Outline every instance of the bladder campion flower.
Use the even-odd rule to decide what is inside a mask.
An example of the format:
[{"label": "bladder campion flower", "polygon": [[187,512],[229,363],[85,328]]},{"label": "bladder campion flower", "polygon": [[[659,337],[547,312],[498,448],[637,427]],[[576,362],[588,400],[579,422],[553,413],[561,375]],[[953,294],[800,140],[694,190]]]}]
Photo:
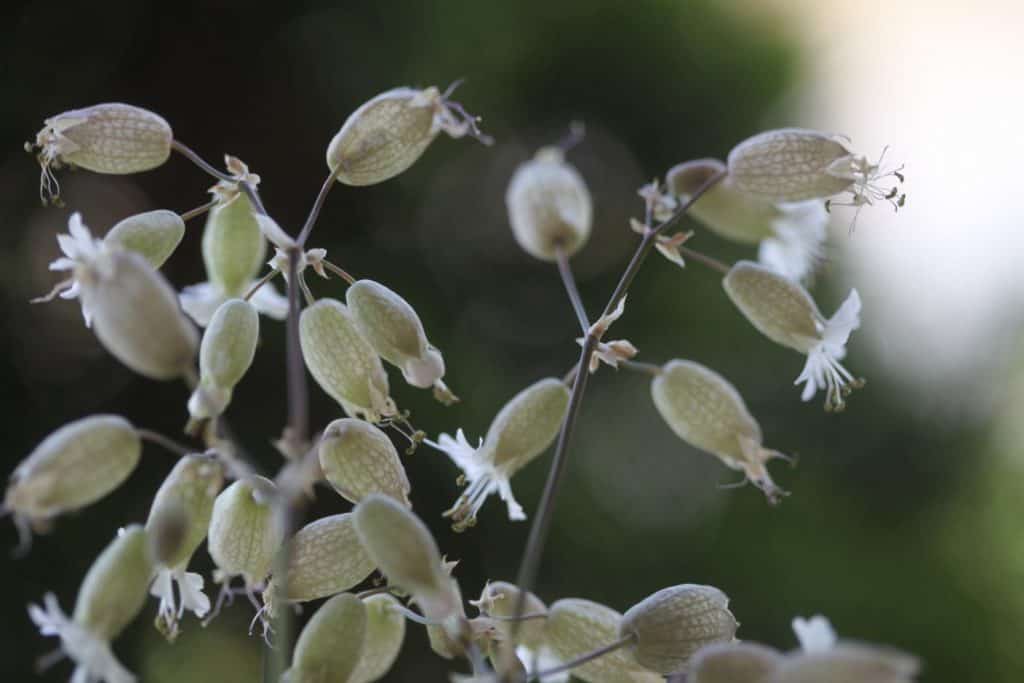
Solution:
[{"label": "bladder campion flower", "polygon": [[155,210],[128,217],[115,224],[103,238],[104,244],[111,246],[115,245],[143,256],[156,270],[164,264],[180,243],[185,233],[185,223],[176,212],[165,210]]},{"label": "bladder campion flower", "polygon": [[341,496],[354,503],[372,493],[382,493],[411,506],[408,496],[411,486],[397,451],[390,438],[378,428],[364,421],[350,418],[332,421],[325,429],[318,448],[319,462],[325,478]]},{"label": "bladder campion flower", "polygon": [[840,411],[845,408],[845,396],[864,385],[864,380],[855,378],[840,362],[846,355],[846,344],[851,332],[859,327],[861,303],[858,291],[854,288],[832,318],[825,319],[808,292],[798,284],[763,266],[742,260],[734,265],[722,282],[730,298],[754,327],[771,340],[807,355],[807,361],[795,384],[805,383],[801,398],[808,402],[820,388],[826,391],[825,410]]},{"label": "bladder campion flower", "polygon": [[363,601],[366,608],[366,622],[365,637],[358,663],[350,676],[349,683],[371,683],[383,677],[390,669],[397,658],[405,637],[406,619],[398,610],[398,602],[393,596],[386,594],[371,595]]},{"label": "bladder campion flower", "polygon": [[254,358],[259,335],[259,318],[254,305],[240,299],[232,299],[220,305],[203,334],[199,353],[200,383],[188,401],[189,412],[194,419],[214,417],[222,413],[230,401],[233,389],[248,370]]},{"label": "bladder campion flower", "polygon": [[786,493],[775,485],[766,467],[767,462],[775,458],[788,459],[780,453],[763,447],[761,427],[749,412],[741,396],[734,386],[717,373],[695,362],[683,360],[673,360],[666,364],[652,381],[651,390],[654,403],[664,420],[681,439],[716,456],[729,467],[743,472],[746,478],[764,492],[770,502],[775,503]]},{"label": "bladder campion flower", "polygon": [[513,520],[523,520],[527,517],[513,495],[509,481],[515,473],[545,450],[556,437],[567,410],[569,399],[569,388],[560,379],[545,378],[522,390],[505,405],[491,423],[486,436],[475,449],[469,442],[460,428],[454,438],[444,433],[439,436],[437,443],[429,442],[432,446],[446,453],[463,472],[463,477],[469,485],[446,515],[452,518],[457,531],[474,525],[477,513],[489,495],[496,491],[507,506],[509,518]]},{"label": "bladder campion flower", "polygon": [[236,481],[218,495],[214,503],[208,534],[208,546],[210,554],[217,566],[214,578],[226,587],[234,576],[242,576],[247,591],[251,591],[262,584],[270,570],[272,562],[283,541],[283,531],[274,518],[271,498],[277,494],[273,481],[257,476],[250,479]]},{"label": "bladder campion flower", "polygon": [[52,171],[66,164],[105,174],[129,174],[153,169],[163,164],[169,158],[173,134],[170,126],[160,115],[132,105],[117,103],[104,103],[81,109],[67,111],[45,120],[45,126],[37,135],[34,145],[26,144],[26,150],[39,149],[37,156],[41,169],[40,196],[44,203],[58,200],[60,188]]},{"label": "bladder campion flower", "polygon": [[713,644],[703,647],[691,658],[687,680],[693,683],[761,683],[771,680],[770,674],[775,671],[782,659],[782,655],[777,650],[755,643],[733,642]]},{"label": "bladder campion flower", "polygon": [[342,593],[325,602],[316,612],[306,625],[296,643],[291,667],[281,679],[286,683],[324,683],[350,680],[350,675],[358,664],[365,640],[367,621],[366,608],[360,599],[349,593]]},{"label": "bladder campion flower", "polygon": [[71,682],[102,681],[109,683],[133,683],[136,679],[114,656],[110,644],[137,615],[144,605],[153,568],[147,535],[140,525],[134,525],[120,531],[118,535],[96,559],[83,580],[72,617],[68,618],[61,610],[53,593],[45,594],[43,606],[29,605],[29,615],[43,635],[55,635],[61,638],[61,648],[77,665]]},{"label": "bladder campion flower", "polygon": [[338,181],[348,185],[363,186],[384,182],[411,167],[441,131],[454,138],[471,135],[485,144],[491,144],[491,138],[478,131],[476,118],[467,114],[460,105],[449,100],[452,88],[443,94],[435,86],[420,90],[401,87],[380,94],[365,103],[352,113],[329,144],[326,155],[328,167],[335,172]]}]

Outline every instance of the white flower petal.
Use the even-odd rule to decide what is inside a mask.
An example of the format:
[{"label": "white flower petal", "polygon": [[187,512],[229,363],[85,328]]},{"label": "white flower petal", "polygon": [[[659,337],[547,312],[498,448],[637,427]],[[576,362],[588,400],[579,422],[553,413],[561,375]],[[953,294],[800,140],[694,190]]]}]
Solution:
[{"label": "white flower petal", "polygon": [[288,301],[287,297],[279,293],[273,283],[268,282],[261,286],[251,298],[251,302],[258,312],[271,318],[277,320],[282,320],[286,318],[288,313]]},{"label": "white flower petal", "polygon": [[816,615],[808,619],[798,617],[793,619],[792,626],[804,652],[822,652],[833,648],[838,640],[834,629],[826,617]]}]

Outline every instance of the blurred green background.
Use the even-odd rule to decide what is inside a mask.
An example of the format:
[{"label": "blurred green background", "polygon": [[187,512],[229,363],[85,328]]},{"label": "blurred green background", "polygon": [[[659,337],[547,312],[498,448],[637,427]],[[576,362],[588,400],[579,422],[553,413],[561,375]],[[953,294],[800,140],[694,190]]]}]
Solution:
[{"label": "blurred green background", "polygon": [[[269,211],[289,231],[297,230],[325,174],[324,147],[350,112],[378,92],[400,85],[441,85],[465,77],[456,98],[482,119],[496,146],[440,138],[410,171],[377,187],[334,189],[311,242],[351,272],[385,282],[412,302],[447,361],[449,383],[464,402],[445,409],[392,373],[393,394],[431,436],[461,427],[474,439],[511,395],[542,376],[565,374],[577,357],[576,324],[554,268],[531,260],[513,242],[504,209],[504,188],[515,167],[540,145],[562,138],[571,119],[587,122],[587,140],[571,154],[595,198],[595,232],[573,263],[590,313],[602,307],[636,244],[627,219],[642,212],[635,189],[682,159],[726,155],[734,143],[764,128],[804,124],[798,105],[816,97],[806,80],[816,64],[815,48],[781,6],[700,1],[421,2],[289,3],[270,13],[220,2],[136,2],[32,3],[4,10],[0,175],[3,302],[4,469],[9,472],[48,432],[77,417],[100,412],[121,413],[140,426],[177,436],[185,420],[185,387],[141,379],[117,364],[82,325],[77,303],[27,304],[56,279],[46,269],[72,209],[99,233],[124,216],[154,208],[189,209],[204,203],[211,180],[180,157],[137,177],[63,173],[65,209],[38,207],[36,163],[20,149],[50,115],[103,101],[125,101],[156,111],[170,121],[178,138],[214,162],[225,152],[239,156],[263,177],[262,194]],[[614,336],[632,340],[648,363],[690,358],[719,370],[737,386],[762,424],[767,446],[802,456],[795,470],[776,464],[776,482],[794,493],[775,509],[752,487],[724,491],[736,474],[677,440],[654,412],[645,376],[604,369],[595,376],[585,403],[537,592],[545,601],[582,596],[624,610],[659,587],[686,582],[714,584],[729,593],[742,637],[787,649],[796,645],[788,623],[795,616],[825,613],[843,636],[894,645],[922,656],[925,682],[1016,681],[1024,670],[1024,652],[1017,643],[1024,623],[1022,510],[1015,401],[965,416],[920,402],[852,338],[849,366],[870,380],[842,415],[825,415],[818,400],[804,405],[792,385],[803,359],[759,336],[729,304],[716,274],[695,264],[682,271],[655,255],[639,275]],[[81,577],[119,525],[141,521],[172,460],[150,446],[128,484],[98,504],[58,521],[54,533],[38,538],[27,560],[0,560],[0,679],[34,681],[33,660],[57,646],[34,633],[24,607],[52,589],[70,611]],[[261,641],[245,634],[251,610],[242,600],[204,631],[191,619],[179,643],[169,647],[150,626],[154,604],[117,643],[118,654],[146,682],[259,681]],[[439,515],[457,497],[456,470],[444,456],[423,448],[407,460],[415,509],[431,526],[469,598],[489,579],[513,579],[529,525],[509,522],[499,502],[489,501],[476,528],[457,536]],[[228,413],[247,448],[269,472],[280,463],[270,444],[285,422],[282,325],[264,321],[264,342]],[[430,653],[421,629],[414,627],[390,681],[444,681],[450,665]],[[838,280],[849,236],[839,220],[829,247],[830,265],[813,292],[825,312],[834,310],[850,286]],[[200,218],[164,270],[177,287],[204,280],[199,252]],[[517,475],[513,487],[528,513],[536,507],[551,452]],[[690,245],[730,261],[754,256],[701,230]],[[311,384],[313,427],[340,416],[339,408]],[[348,503],[321,489],[312,515],[346,511]],[[344,296],[340,282],[312,282],[320,296]],[[66,680],[66,662],[40,678]],[[0,545],[14,547],[14,530],[4,525]],[[211,561],[202,549],[194,563],[208,573]],[[913,210],[894,229],[915,230]],[[871,230],[859,226],[855,240],[872,240]]]}]

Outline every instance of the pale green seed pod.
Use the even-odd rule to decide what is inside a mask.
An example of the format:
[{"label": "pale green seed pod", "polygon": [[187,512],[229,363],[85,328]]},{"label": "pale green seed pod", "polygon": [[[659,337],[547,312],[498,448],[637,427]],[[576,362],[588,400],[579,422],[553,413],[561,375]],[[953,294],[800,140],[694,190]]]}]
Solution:
[{"label": "pale green seed pod", "polygon": [[633,636],[636,640],[625,650],[643,667],[668,675],[686,670],[689,660],[701,647],[714,643],[731,642],[734,638],[738,624],[728,608],[728,597],[720,590],[711,586],[684,584],[663,589],[651,595],[625,612],[619,626],[620,637]]},{"label": "pale green seed pod", "polygon": [[[486,584],[479,598],[480,611],[488,617],[515,617],[520,593],[518,587],[506,581],[494,581]],[[517,639],[517,643],[533,651],[539,650],[544,643],[544,636],[546,619],[538,618],[522,621],[519,625]],[[547,614],[547,607],[533,592],[527,592],[524,615]],[[507,640],[511,638],[512,622],[499,619],[494,622],[499,635],[499,640]]]},{"label": "pale green seed pod", "polygon": [[266,257],[266,240],[261,230],[250,201],[244,193],[238,192],[213,208],[209,213],[202,239],[202,253],[209,280],[230,296],[241,295],[258,273]]},{"label": "pale green seed pod", "polygon": [[920,662],[916,657],[896,650],[854,643],[840,643],[830,648],[820,651],[794,653],[786,656],[770,677],[764,679],[764,683],[820,683],[824,681],[831,683],[912,683],[920,671]]},{"label": "pale green seed pod", "polygon": [[820,342],[824,319],[815,302],[803,287],[763,266],[747,261],[735,263],[723,280],[723,285],[729,297],[756,329],[773,341],[803,353],[807,353]]},{"label": "pale green seed pod", "polygon": [[652,381],[651,390],[654,403],[662,417],[677,436],[696,447],[715,455],[730,468],[744,472],[748,479],[764,492],[773,504],[785,493],[774,485],[765,465],[771,459],[784,457],[778,452],[766,449],[762,445],[763,436],[759,424],[749,411],[735,387],[717,373],[693,361],[673,360],[666,364]]},{"label": "pale green seed pod", "polygon": [[[558,600],[550,606],[545,628],[546,642],[563,662],[567,662],[620,640],[619,627],[622,615],[610,608],[588,600],[570,598]],[[572,675],[588,683],[663,683],[663,678],[652,672],[645,672],[634,660],[620,649],[572,669]]]},{"label": "pale green seed pod", "polygon": [[164,264],[180,243],[185,233],[185,223],[177,213],[167,210],[155,210],[128,217],[115,224],[103,238],[103,242],[108,245],[115,245],[143,256],[156,270]]},{"label": "pale green seed pod", "polygon": [[849,189],[853,184],[853,179],[843,175],[841,170],[852,157],[852,152],[834,137],[817,131],[795,128],[765,131],[739,143],[728,155],[729,175],[738,190],[778,202],[786,202],[828,197]]},{"label": "pale green seed pod", "polygon": [[439,550],[426,525],[407,507],[391,498],[378,494],[371,494],[362,500],[353,511],[355,526],[362,545],[373,562],[391,583],[412,594],[427,618],[433,621],[440,621],[462,610],[462,605],[457,588],[443,565]]},{"label": "pale green seed pod", "polygon": [[377,568],[362,546],[350,512],[321,518],[305,526],[296,533],[291,542],[288,569],[286,598],[291,602],[305,602],[336,594],[349,589],[365,580]]},{"label": "pale green seed pod", "polygon": [[519,166],[512,178],[506,192],[506,204],[514,236],[522,248],[536,258],[547,261],[556,261],[559,247],[569,256],[580,249],[589,237],[592,221],[592,201],[585,182],[576,169],[565,161],[563,151],[555,147],[540,148],[533,159]]},{"label": "pale green seed pod", "polygon": [[121,531],[116,539],[100,554],[87,573],[80,589],[72,619],[99,638],[108,641],[113,640],[139,613],[147,597],[147,589],[154,569],[147,535],[141,526],[133,525]]},{"label": "pale green seed pod", "polygon": [[385,676],[391,668],[398,656],[404,641],[406,626],[406,619],[396,608],[399,604],[393,596],[385,594],[377,594],[363,600],[366,611],[365,638],[358,662],[347,683],[371,683]]},{"label": "pale green seed pod", "polygon": [[249,369],[254,358],[259,336],[259,317],[254,305],[241,299],[232,299],[219,306],[203,334],[199,353],[200,385],[189,400],[189,409],[192,416],[198,418],[212,417],[223,412],[230,400],[231,391]]},{"label": "pale green seed pod", "polygon": [[357,503],[371,493],[382,493],[411,507],[408,495],[411,487],[398,453],[390,438],[378,428],[364,421],[351,418],[334,420],[325,429],[319,445],[319,462],[325,478],[340,495],[353,503]]},{"label": "pale green seed pod", "polygon": [[218,495],[214,503],[209,529],[208,547],[210,554],[220,571],[222,581],[241,574],[248,588],[261,584],[268,574],[275,556],[284,540],[280,526],[274,518],[271,498],[276,492],[273,482],[263,477],[253,477],[254,481],[238,480]]},{"label": "pale green seed pod", "polygon": [[[724,238],[743,244],[756,244],[774,235],[771,222],[782,214],[773,202],[755,197],[736,188],[734,183],[728,176],[712,186],[689,208],[687,213]],[[702,159],[678,164],[666,173],[666,184],[671,194],[685,201],[707,182],[727,169],[724,163],[716,159]]]},{"label": "pale green seed pod", "polygon": [[329,600],[321,606],[305,626],[296,643],[291,667],[284,678],[288,683],[326,683],[348,681],[359,660],[366,636],[366,609],[360,599],[350,593],[343,593]]},{"label": "pale green seed pod", "polygon": [[303,310],[300,317],[300,342],[306,365],[317,382],[325,392],[341,404],[346,413],[354,417],[360,416],[372,422],[379,422],[382,416],[394,414],[396,410],[389,396],[388,378],[377,354],[363,336],[348,310],[342,303],[332,299],[322,299]]},{"label": "pale green seed pod", "polygon": [[112,355],[132,370],[152,379],[164,380],[177,378],[189,370],[198,346],[198,336],[194,327],[181,311],[176,294],[164,278],[140,255],[125,251],[113,250],[94,267],[76,269],[75,276],[80,285],[83,308],[88,309],[97,338]]},{"label": "pale green seed pod", "polygon": [[766,683],[782,660],[781,654],[771,648],[755,643],[734,642],[708,645],[700,649],[692,658],[690,662],[687,680],[693,683]]},{"label": "pale green seed pod", "polygon": [[348,309],[363,335],[378,354],[385,360],[400,368],[407,383],[420,388],[429,388],[445,375],[445,365],[441,352],[428,342],[422,323],[412,306],[392,290],[374,281],[363,279],[350,286],[345,294]]},{"label": "pale green seed pod", "polygon": [[111,415],[95,415],[78,420],[62,427],[45,438],[14,471],[6,492],[3,507],[28,522],[43,522],[63,513],[78,510],[106,496],[127,479],[138,463],[142,448],[141,439],[130,423],[122,417]]},{"label": "pale green seed pod", "polygon": [[166,514],[176,515],[179,511],[184,514],[185,523],[183,536],[173,552],[159,559],[163,566],[174,568],[185,566],[206,535],[209,528],[215,500],[223,485],[224,475],[223,467],[215,457],[203,454],[189,454],[180,459],[164,481],[154,497],[146,524],[146,531],[153,535],[154,528]]}]

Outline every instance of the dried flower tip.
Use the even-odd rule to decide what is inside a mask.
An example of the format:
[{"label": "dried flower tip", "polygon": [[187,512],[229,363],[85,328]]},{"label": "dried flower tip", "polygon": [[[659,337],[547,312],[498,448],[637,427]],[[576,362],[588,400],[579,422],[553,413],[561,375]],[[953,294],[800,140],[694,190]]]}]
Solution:
[{"label": "dried flower tip", "polygon": [[651,390],[654,403],[662,417],[677,436],[696,447],[715,455],[730,468],[742,471],[747,479],[763,491],[771,503],[777,503],[786,493],[775,485],[766,467],[769,461],[776,458],[788,459],[781,453],[763,448],[761,427],[749,412],[736,388],[717,373],[692,361],[674,360],[666,364],[652,382]]},{"label": "dried flower tip", "polygon": [[[620,362],[630,360],[636,356],[638,352],[637,348],[628,340],[614,340],[609,342],[599,342],[589,362],[589,373],[595,373],[602,362],[617,369]],[[575,341],[582,347],[585,339],[581,337]]]},{"label": "dried flower tip", "polygon": [[437,546],[425,524],[404,505],[387,496],[373,493],[362,500],[353,511],[356,530],[367,553],[389,582],[412,594],[427,618],[432,621],[441,621],[450,615],[461,611],[462,606],[457,587],[445,569]]},{"label": "dried flower tip", "polygon": [[346,413],[351,416],[360,416],[372,422],[379,422],[383,417],[397,414],[397,410],[389,395],[388,379],[378,355],[362,334],[348,309],[341,303],[332,299],[322,299],[303,310],[300,319],[300,339],[303,356],[311,374],[324,391],[341,404]]},{"label": "dried flower tip", "polygon": [[109,645],[136,616],[144,604],[153,569],[146,534],[139,525],[120,530],[118,535],[96,559],[83,580],[72,617],[68,618],[61,610],[54,595],[46,594],[43,607],[29,605],[29,615],[43,635],[56,635],[60,637],[63,651],[77,664],[72,681],[103,680],[113,683],[130,683],[136,679],[115,659]]},{"label": "dried flower tip", "polygon": [[[299,530],[290,542],[286,588],[284,595],[289,602],[304,602],[330,596],[349,589],[365,580],[374,570],[376,566],[361,545],[351,513],[344,513],[318,519]],[[265,594],[271,595],[275,584],[281,584],[281,578],[275,577]]]},{"label": "dried flower tip", "polygon": [[80,509],[104,497],[125,481],[137,465],[141,452],[141,439],[130,423],[119,416],[97,415],[84,418],[66,425],[46,437],[14,471],[5,495],[3,508],[12,512],[19,527],[39,526],[58,515]]},{"label": "dried flower tip", "polygon": [[159,269],[179,245],[184,235],[185,223],[176,212],[165,210],[155,210],[128,217],[115,224],[102,240],[106,246],[116,246],[139,254],[145,258],[154,269]]},{"label": "dried flower tip", "polygon": [[385,594],[377,594],[363,600],[366,610],[366,634],[359,660],[349,679],[349,683],[371,683],[378,680],[387,674],[397,658],[404,641],[406,626],[406,618],[397,610],[398,602],[393,596]]},{"label": "dried flower tip", "polygon": [[266,241],[249,198],[244,193],[237,193],[216,206],[209,212],[202,240],[202,254],[209,281],[230,296],[241,296],[259,272],[266,256]]},{"label": "dried flower tip", "polygon": [[261,584],[268,574],[274,557],[284,540],[282,530],[274,518],[271,497],[277,492],[273,482],[263,477],[254,477],[249,480],[238,480],[218,495],[214,503],[210,522],[208,545],[209,551],[220,572],[220,580],[226,583],[233,576],[242,575],[248,590]]},{"label": "dried flower tip", "polygon": [[193,418],[210,418],[222,413],[230,400],[232,390],[248,370],[254,357],[259,335],[259,324],[258,315],[253,305],[240,299],[232,299],[220,305],[202,336],[199,362],[201,383],[189,400],[189,411]]},{"label": "dried flower tip", "polygon": [[733,267],[722,282],[727,294],[748,320],[763,334],[775,342],[806,355],[808,360],[795,383],[806,382],[802,395],[804,401],[810,400],[819,388],[826,390],[825,410],[840,411],[845,408],[845,396],[864,385],[864,381],[854,377],[840,362],[846,356],[846,344],[851,332],[859,327],[861,302],[857,290],[853,290],[831,319],[825,319],[807,291],[796,283],[763,266],[742,260]]},{"label": "dried flower tip", "polygon": [[347,418],[333,421],[325,429],[319,445],[319,462],[325,478],[340,495],[353,503],[357,503],[371,493],[381,493],[407,505],[411,506],[408,496],[411,486],[397,451],[390,438],[378,428],[361,420]]},{"label": "dried flower tip", "polygon": [[454,438],[446,434],[440,434],[437,443],[427,442],[432,446],[445,452],[462,471],[469,485],[456,502],[445,514],[453,519],[455,530],[462,530],[475,524],[476,516],[488,496],[495,492],[506,502],[510,520],[525,520],[525,514],[513,496],[510,481],[514,474],[543,452],[555,439],[568,409],[569,390],[560,379],[545,378],[522,390],[507,403],[493,420],[485,438],[474,448],[467,440],[462,430],[458,429]]},{"label": "dried flower tip", "polygon": [[[489,617],[512,618],[517,616],[516,612],[520,593],[518,587],[507,581],[487,582],[478,601],[472,601],[478,608],[482,614]],[[535,618],[520,622],[518,628],[517,643],[532,651],[538,651],[544,643],[544,634],[546,618]],[[533,592],[527,592],[523,615],[529,616],[546,615],[547,607]],[[499,619],[495,621],[498,641],[511,638],[512,622]]]},{"label": "dried flower tip", "polygon": [[733,642],[711,644],[700,649],[690,660],[687,679],[694,683],[761,683],[772,680],[771,675],[780,664],[782,656],[775,650],[756,643]]},{"label": "dried flower tip", "polygon": [[221,180],[209,190],[218,200],[225,203],[232,199],[239,194],[245,194],[241,185],[246,184],[256,189],[261,181],[261,177],[257,174],[250,171],[247,165],[241,159],[225,153],[224,160],[227,173],[231,176],[231,180]]},{"label": "dried flower tip", "polygon": [[437,135],[443,131],[455,139],[469,135],[488,145],[492,140],[477,129],[477,119],[467,114],[460,105],[447,99],[450,91],[443,94],[435,87],[419,90],[402,87],[382,93],[362,105],[351,114],[329,144],[326,156],[328,166],[342,183],[355,186],[371,185],[390,179],[408,169],[424,152]]},{"label": "dried flower tip", "polygon": [[[693,236],[693,231],[688,232],[681,232],[670,236],[659,234],[656,238],[655,247],[661,255],[671,262],[681,267],[685,267],[685,262],[680,251],[680,247]],[[645,237],[652,229],[634,218],[630,218],[630,226],[632,231]]]},{"label": "dried flower tip", "polygon": [[[768,131],[751,137],[737,145],[730,153],[728,159],[729,175],[739,190],[774,201],[796,201],[829,197],[848,191],[853,197],[844,204],[859,207],[883,200],[898,209],[906,199],[898,190],[903,181],[902,167],[892,170],[882,168],[885,150],[876,163],[870,163],[864,156],[854,155],[838,137],[807,129],[791,128]],[[880,182],[887,178],[895,180],[891,186],[883,186]]]},{"label": "dried flower tip", "polygon": [[[720,237],[743,244],[759,244],[759,261],[794,281],[808,280],[824,259],[822,246],[826,236],[827,213],[821,202],[816,200],[781,204],[749,194],[738,189],[731,177],[727,176],[705,192],[687,213]],[[727,170],[723,163],[714,159],[703,159],[679,164],[671,169],[666,176],[670,190],[681,201],[686,201],[712,178]]]},{"label": "dried flower tip", "polygon": [[374,281],[363,279],[350,286],[345,295],[350,313],[368,342],[381,357],[402,370],[403,376],[408,383],[419,388],[429,388],[444,376],[445,366],[440,350],[430,345],[419,317],[410,304],[392,290]]},{"label": "dried flower tip", "polygon": [[[302,276],[306,268],[312,268],[321,278],[328,279],[324,264],[327,253],[325,249],[316,248],[304,251],[300,251],[296,269],[297,274]],[[273,269],[281,273],[287,282],[289,278],[289,252],[282,248],[276,247],[274,256],[266,263]],[[266,220],[272,222],[272,218]]]},{"label": "dried flower tip", "polygon": [[546,147],[540,149],[532,159],[519,166],[512,178],[506,192],[506,204],[513,233],[517,241],[524,250],[536,258],[554,262],[560,249],[570,256],[580,249],[589,237],[592,221],[592,200],[584,180],[575,168],[564,160],[564,153],[558,147]]},{"label": "dried flower tip", "polygon": [[638,195],[644,200],[647,215],[659,222],[667,221],[673,216],[678,206],[676,198],[661,185],[655,178],[654,180],[638,189]]},{"label": "dried flower tip", "polygon": [[81,109],[67,111],[45,120],[45,127],[37,134],[34,146],[26,148],[38,148],[37,158],[41,167],[40,196],[44,204],[58,201],[60,189],[53,172],[66,164],[105,174],[129,174],[153,169],[163,164],[169,158],[172,139],[172,128],[163,118],[152,112],[130,105],[118,103],[105,103]]},{"label": "dried flower tip", "polygon": [[350,675],[358,664],[365,640],[367,621],[366,609],[362,601],[350,593],[342,593],[324,603],[307,623],[296,643],[291,667],[282,679],[288,683],[324,683],[328,681],[350,681]]},{"label": "dried flower tip", "polygon": [[728,597],[720,590],[711,586],[684,584],[660,590],[629,609],[623,616],[619,629],[620,637],[634,636],[635,642],[626,648],[641,666],[666,675],[684,671],[691,657],[702,647],[712,643],[729,642],[733,640],[738,624],[728,608]]},{"label": "dried flower tip", "polygon": [[[550,606],[545,628],[546,642],[561,661],[570,661],[620,640],[619,629],[622,615],[610,608],[588,600],[570,598],[558,600]],[[632,657],[622,650],[616,650],[604,656],[576,667],[572,671],[572,675],[588,683],[662,683],[663,677],[640,667]]]}]

